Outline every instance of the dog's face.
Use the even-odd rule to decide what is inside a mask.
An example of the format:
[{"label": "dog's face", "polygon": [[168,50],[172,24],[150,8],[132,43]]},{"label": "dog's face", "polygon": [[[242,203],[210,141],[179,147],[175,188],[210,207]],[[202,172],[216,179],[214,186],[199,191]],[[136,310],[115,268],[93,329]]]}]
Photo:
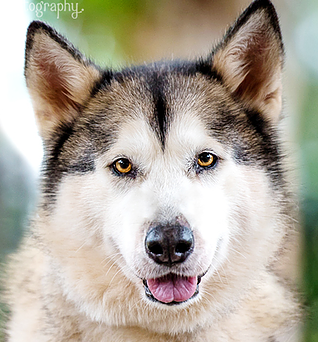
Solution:
[{"label": "dog's face", "polygon": [[101,71],[88,61],[62,37],[42,23],[34,22],[29,29],[26,54],[26,79],[34,104],[46,150],[46,158],[44,162],[42,208],[48,230],[40,233],[53,245],[55,240],[62,258],[59,262],[68,264],[70,258],[78,258],[77,268],[81,268],[79,255],[85,250],[90,261],[84,260],[100,275],[90,278],[84,271],[70,277],[78,289],[86,276],[102,288],[107,275],[107,286],[118,285],[114,280],[118,273],[110,271],[113,267],[138,288],[137,294],[151,305],[183,307],[201,299],[212,289],[200,291],[202,277],[202,286],[224,276],[230,282],[229,267],[233,277],[244,277],[266,263],[270,254],[269,239],[278,239],[277,206],[284,182],[280,167],[280,154],[274,129],[281,109],[281,91],[280,74],[282,59],[282,45],[276,15],[271,4],[263,1],[255,1],[244,13],[209,57],[192,62],[166,62],[128,69],[121,72]]},{"label": "dog's face", "polygon": [[[95,213],[101,217],[105,249],[113,243],[123,260],[123,267],[128,268],[132,277],[137,277],[144,281],[147,297],[166,303],[184,302],[198,293],[197,285],[204,274],[217,272],[222,261],[229,255],[228,248],[235,249],[234,253],[245,253],[236,242],[252,232],[258,227],[266,227],[271,217],[271,212],[261,212],[271,208],[267,176],[246,165],[240,165],[235,160],[237,154],[250,143],[237,128],[235,135],[242,138],[234,143],[224,130],[217,132],[220,127],[220,104],[227,98],[226,112],[229,120],[248,126],[247,122],[238,118],[244,114],[217,82],[206,81],[201,75],[195,76],[162,78],[164,85],[161,93],[165,103],[165,129],[161,131],[155,113],[152,94],[146,80],[144,84],[136,77],[131,90],[127,91],[131,85],[129,81],[124,86],[119,84],[115,86],[122,94],[121,99],[130,98],[129,105],[116,99],[114,117],[118,116],[118,106],[121,110],[122,118],[111,147],[97,159],[95,174],[101,181],[91,183],[99,185],[91,192],[97,197],[93,202],[95,206],[99,202],[100,213]],[[259,244],[263,244],[263,237],[270,231],[258,232]],[[96,100],[103,104],[106,97],[102,92]],[[87,198],[83,196],[81,206],[85,205]],[[132,98],[130,91],[136,92]],[[253,152],[253,146],[247,147]]]},{"label": "dog's face", "polygon": [[[203,275],[216,268],[223,258],[230,233],[229,220],[230,192],[238,188],[233,182],[227,182],[230,178],[235,179],[235,166],[228,151],[217,139],[212,137],[202,111],[214,111],[203,95],[194,94],[191,87],[185,89],[182,78],[178,82],[166,79],[164,96],[168,115],[164,134],[158,134],[159,127],[153,115],[153,105],[145,117],[144,98],[149,95],[148,103],[152,102],[153,96],[143,88],[139,98],[127,108],[123,102],[120,108],[126,108],[128,120],[123,119],[113,146],[101,156],[97,164],[104,186],[101,192],[101,203],[110,202],[104,208],[104,234],[107,246],[113,240],[133,276],[144,280],[147,296],[165,303],[185,301],[197,293],[197,285]],[[200,77],[188,77],[187,84],[197,84]]]}]

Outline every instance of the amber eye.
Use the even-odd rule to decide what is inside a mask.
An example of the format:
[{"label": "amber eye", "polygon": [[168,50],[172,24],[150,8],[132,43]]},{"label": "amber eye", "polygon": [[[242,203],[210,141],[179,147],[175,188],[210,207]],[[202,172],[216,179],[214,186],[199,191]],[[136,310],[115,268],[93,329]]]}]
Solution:
[{"label": "amber eye", "polygon": [[200,154],[199,153],[197,160],[197,164],[202,168],[210,168],[216,165],[218,159],[216,156],[209,152],[204,152]]},{"label": "amber eye", "polygon": [[132,166],[131,162],[128,159],[124,158],[120,158],[122,159],[119,159],[113,163],[113,168],[115,171],[117,173],[122,175],[127,174],[132,170]]}]

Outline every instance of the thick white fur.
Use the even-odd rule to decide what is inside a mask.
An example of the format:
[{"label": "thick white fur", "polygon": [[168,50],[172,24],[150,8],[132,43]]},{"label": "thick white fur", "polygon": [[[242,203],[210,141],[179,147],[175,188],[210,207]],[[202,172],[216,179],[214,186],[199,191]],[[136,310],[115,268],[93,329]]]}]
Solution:
[{"label": "thick white fur", "polygon": [[[48,306],[57,316],[63,329],[74,320],[82,331],[81,341],[229,341],[259,341],[272,330],[276,335],[281,329],[285,342],[290,330],[290,321],[293,317],[293,302],[284,298],[291,296],[265,268],[283,236],[285,228],[280,226],[278,195],[273,193],[264,172],[248,166],[239,166],[232,161],[225,148],[209,136],[194,112],[187,120],[177,115],[167,139],[166,149],[162,150],[157,138],[146,122],[139,117],[124,124],[114,147],[99,159],[95,173],[77,176],[67,176],[59,187],[56,205],[53,213],[49,217],[40,211],[37,224],[45,251],[37,252],[40,264],[45,264],[44,276],[40,281],[45,283],[43,295]],[[142,279],[160,276],[162,271],[144,252],[144,239],[150,222],[155,220],[168,221],[182,215],[189,223],[195,236],[195,248],[193,254],[175,271],[190,276],[199,275],[208,271],[202,279],[199,296],[185,303],[172,307],[150,301],[144,294]],[[143,172],[143,180],[126,182],[113,175],[107,166],[115,159],[123,155],[130,158]],[[197,153],[203,150],[211,150],[221,158],[218,169],[201,176],[187,174],[189,163]],[[35,332],[31,328],[44,323],[35,314],[30,325],[30,340],[34,340]],[[61,307],[64,315],[71,318],[66,321],[59,318]],[[285,307],[290,314],[283,316],[280,310]],[[12,323],[12,327],[20,321],[17,316]],[[41,336],[36,341],[50,341]],[[10,341],[23,341],[16,336]],[[18,335],[21,328],[12,330]]]}]

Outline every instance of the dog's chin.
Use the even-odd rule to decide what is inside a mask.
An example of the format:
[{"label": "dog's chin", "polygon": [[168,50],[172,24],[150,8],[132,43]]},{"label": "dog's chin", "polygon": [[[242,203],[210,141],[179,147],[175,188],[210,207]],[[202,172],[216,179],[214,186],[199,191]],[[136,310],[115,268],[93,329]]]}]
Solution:
[{"label": "dog's chin", "polygon": [[158,278],[148,279],[144,279],[143,282],[145,290],[146,295],[149,300],[166,305],[176,305],[181,304],[187,302],[191,300],[197,296],[199,292],[199,285],[201,281],[202,275],[198,276],[188,277],[179,275],[172,273],[170,273]]}]

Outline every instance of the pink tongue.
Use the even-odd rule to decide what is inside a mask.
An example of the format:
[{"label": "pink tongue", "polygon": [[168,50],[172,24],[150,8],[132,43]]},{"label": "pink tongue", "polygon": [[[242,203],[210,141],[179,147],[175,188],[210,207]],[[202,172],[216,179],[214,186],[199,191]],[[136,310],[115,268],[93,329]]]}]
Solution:
[{"label": "pink tongue", "polygon": [[197,277],[183,277],[172,274],[170,274],[160,278],[151,279],[147,280],[147,284],[149,289],[154,297],[159,301],[164,303],[177,302],[182,302],[187,300],[193,296],[196,290],[197,284]]}]

